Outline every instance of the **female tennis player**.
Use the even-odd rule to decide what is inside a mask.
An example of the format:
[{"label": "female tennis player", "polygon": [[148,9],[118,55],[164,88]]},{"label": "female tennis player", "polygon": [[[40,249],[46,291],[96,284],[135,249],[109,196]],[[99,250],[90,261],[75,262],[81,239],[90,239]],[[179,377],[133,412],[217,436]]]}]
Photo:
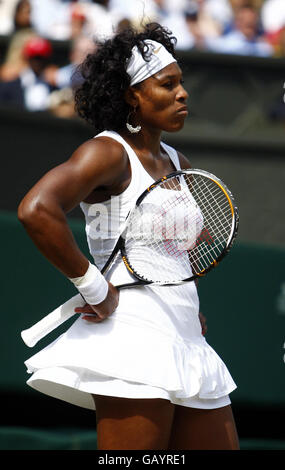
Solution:
[{"label": "female tennis player", "polygon": [[[76,107],[79,114],[95,127],[95,138],[83,143],[66,162],[49,171],[25,196],[19,207],[19,217],[35,244],[48,260],[72,282],[88,303],[76,311],[81,314],[63,335],[25,362],[31,375],[27,383],[36,390],[82,407],[96,409],[98,442],[98,449],[201,449],[238,449],[239,445],[229,395],[236,387],[225,365],[203,336],[199,314],[199,302],[195,281],[178,286],[143,286],[119,291],[113,286],[128,281],[130,276],[119,256],[105,279],[100,271],[112,251],[129,210],[136,199],[153,181],[175,170],[190,167],[187,158],[161,141],[161,131],[176,132],[182,129],[187,113],[187,93],[183,87],[182,72],[175,58],[175,38],[158,24],[150,24],[140,33],[129,29],[98,45],[95,53],[88,55],[82,66],[83,83],[76,91]],[[79,204],[85,214],[87,238],[93,264],[79,250],[67,223],[66,214]]]}]

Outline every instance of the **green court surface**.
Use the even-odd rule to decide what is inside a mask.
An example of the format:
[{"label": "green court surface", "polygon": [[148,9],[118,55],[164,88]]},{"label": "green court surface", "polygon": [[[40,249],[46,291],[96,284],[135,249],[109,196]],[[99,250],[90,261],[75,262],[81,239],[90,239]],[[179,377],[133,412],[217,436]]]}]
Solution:
[{"label": "green court surface", "polygon": [[66,429],[46,430],[34,428],[14,427],[0,427],[0,450],[96,450],[97,446],[97,436],[96,431],[87,431],[79,429]]},{"label": "green court surface", "polygon": [[[9,427],[2,427],[0,430],[0,450],[97,450],[97,438],[96,431],[85,431],[81,429],[63,429],[49,430]],[[263,439],[241,439],[240,444],[241,450],[285,450],[285,440]]]}]

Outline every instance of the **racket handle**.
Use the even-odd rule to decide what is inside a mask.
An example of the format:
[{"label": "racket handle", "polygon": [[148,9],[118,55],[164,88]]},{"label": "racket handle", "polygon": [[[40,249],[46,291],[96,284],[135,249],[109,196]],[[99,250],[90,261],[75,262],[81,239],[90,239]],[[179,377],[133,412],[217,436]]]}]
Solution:
[{"label": "racket handle", "polygon": [[78,294],[70,299],[50,313],[43,318],[38,322],[31,327],[21,332],[21,336],[24,342],[27,346],[32,347],[36,345],[38,341],[44,337],[52,331],[70,318],[75,314],[74,309],[77,307],[81,307],[86,303],[80,294]]}]

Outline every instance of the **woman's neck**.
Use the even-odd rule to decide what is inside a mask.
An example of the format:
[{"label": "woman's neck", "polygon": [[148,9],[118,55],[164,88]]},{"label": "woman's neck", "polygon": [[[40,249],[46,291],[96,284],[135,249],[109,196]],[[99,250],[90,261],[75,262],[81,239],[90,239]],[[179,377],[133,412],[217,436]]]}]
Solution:
[{"label": "woman's neck", "polygon": [[142,130],[136,134],[132,134],[127,130],[123,130],[119,132],[120,134],[134,150],[140,153],[151,153],[155,157],[159,157],[161,154],[161,149],[160,145],[161,141],[161,131],[155,132],[153,130],[149,133],[146,129],[142,129]]}]

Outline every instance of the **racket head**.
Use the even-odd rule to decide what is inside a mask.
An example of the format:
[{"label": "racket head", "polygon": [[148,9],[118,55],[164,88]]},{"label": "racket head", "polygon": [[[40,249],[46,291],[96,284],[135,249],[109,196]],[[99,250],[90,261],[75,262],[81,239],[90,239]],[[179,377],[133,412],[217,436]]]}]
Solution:
[{"label": "racket head", "polygon": [[232,194],[225,184],[214,175],[206,171],[198,169],[188,169],[174,172],[157,180],[140,195],[133,210],[129,214],[126,226],[120,238],[119,245],[125,265],[131,274],[137,279],[139,284],[178,285],[203,276],[217,265],[231,249],[237,234],[239,219],[238,210]]}]

